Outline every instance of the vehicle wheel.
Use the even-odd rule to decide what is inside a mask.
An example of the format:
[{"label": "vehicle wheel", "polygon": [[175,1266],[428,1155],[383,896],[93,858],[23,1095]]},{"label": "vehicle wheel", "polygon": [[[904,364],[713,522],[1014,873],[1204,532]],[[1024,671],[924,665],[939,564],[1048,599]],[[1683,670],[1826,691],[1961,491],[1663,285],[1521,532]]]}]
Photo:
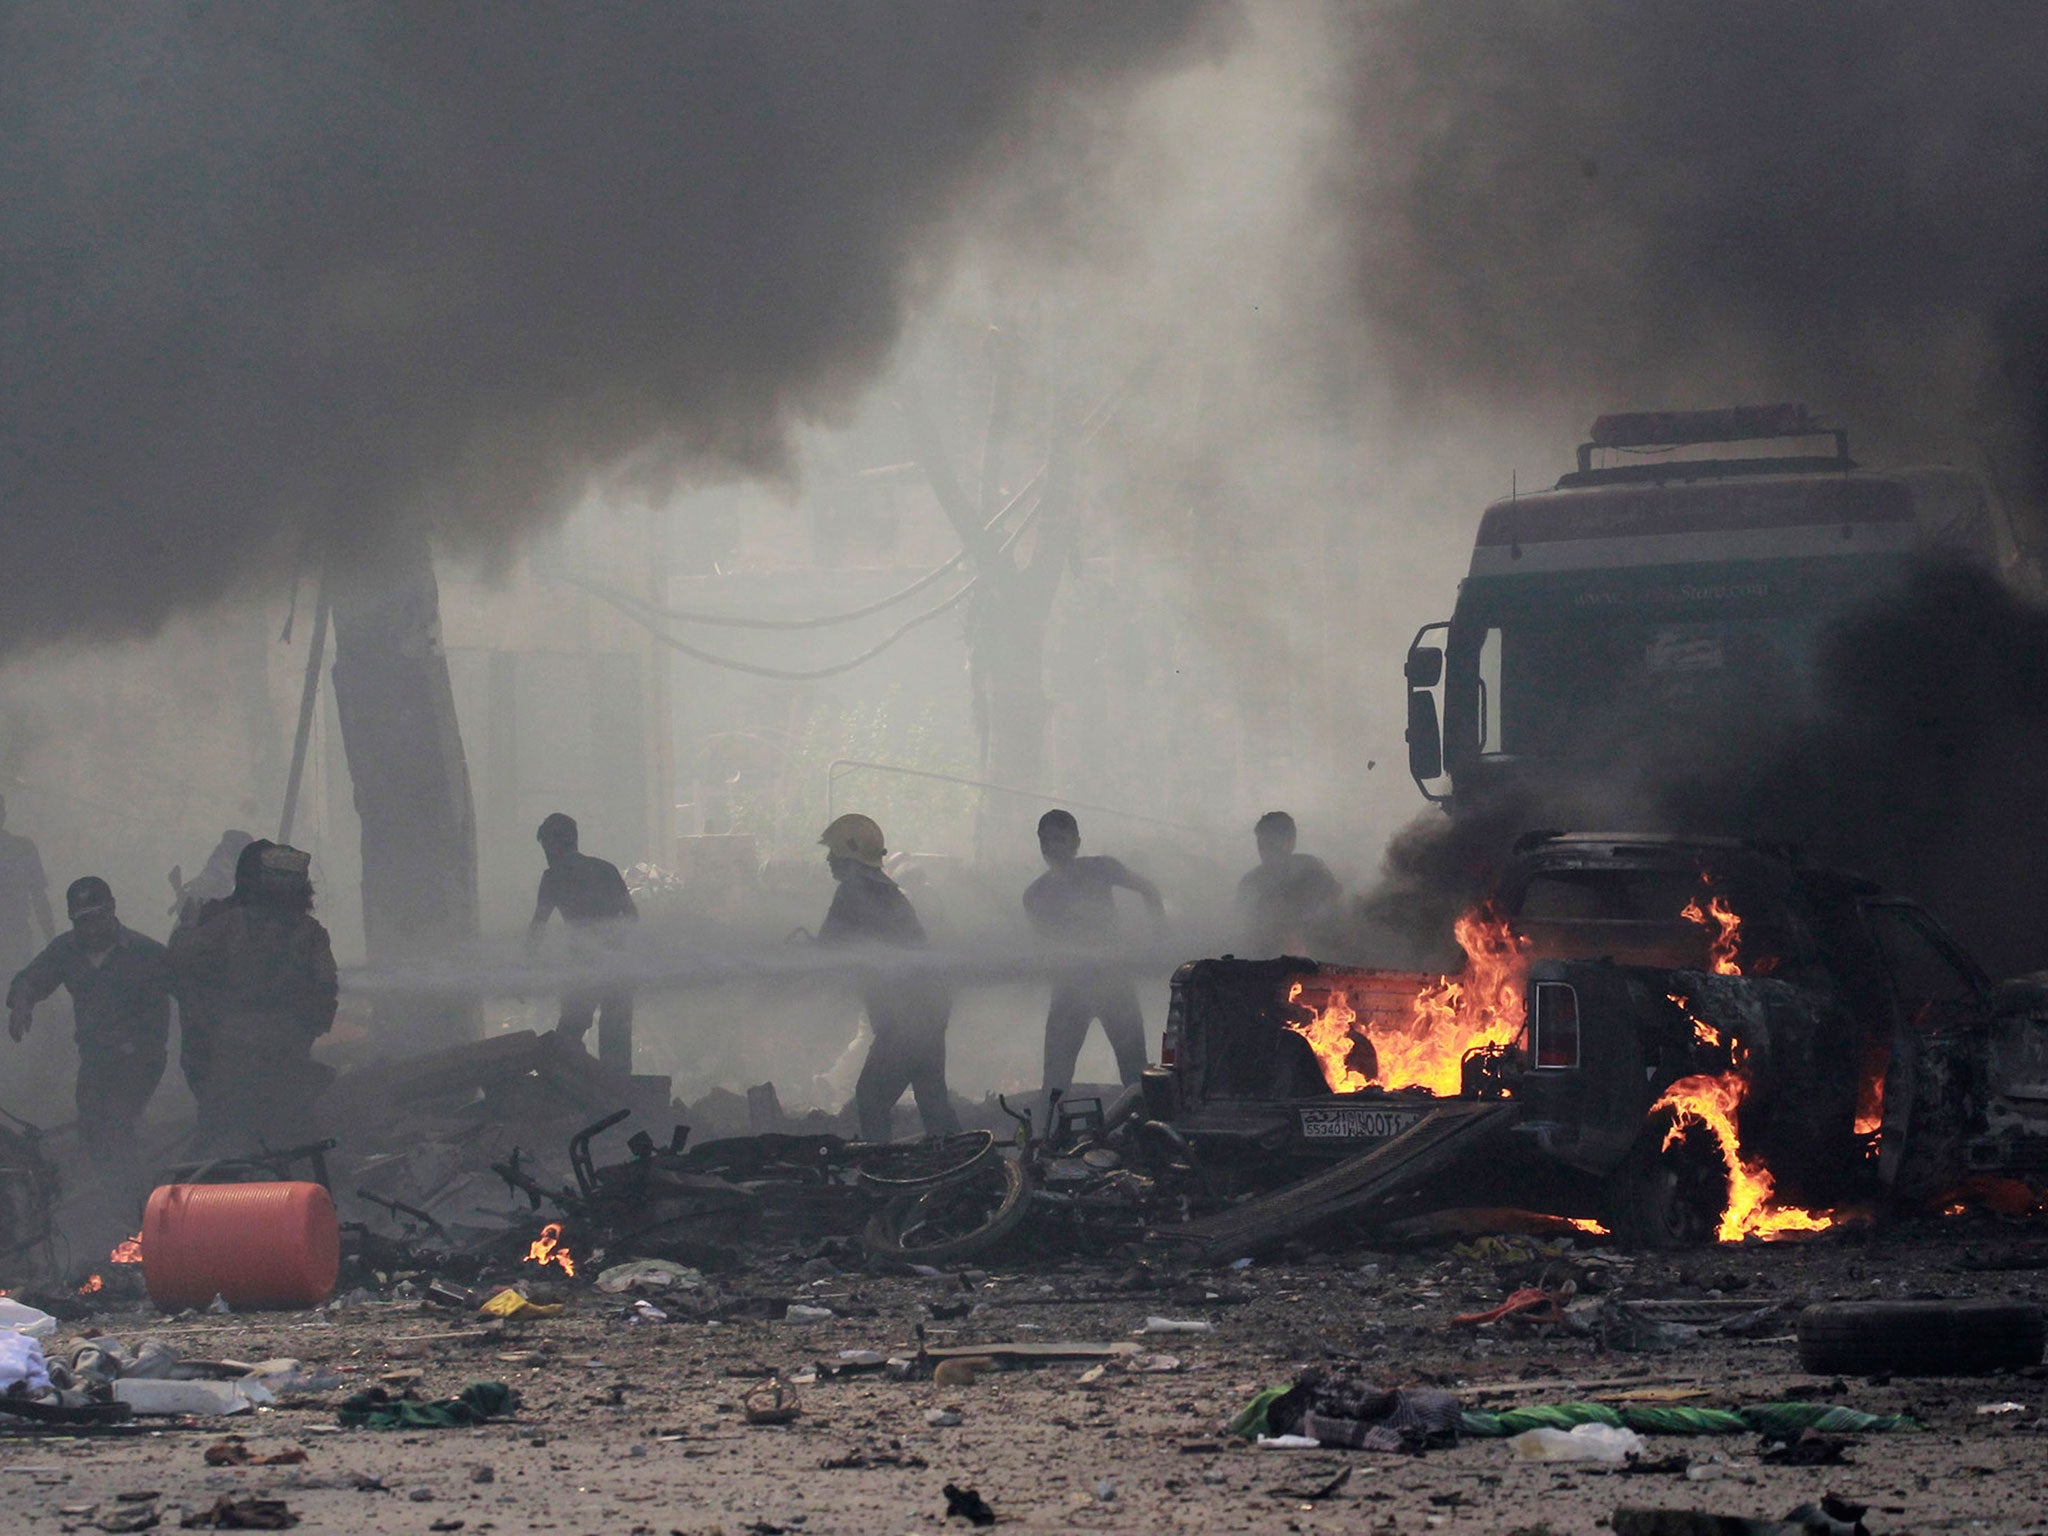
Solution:
[{"label": "vehicle wheel", "polygon": [[1653,1251],[1712,1243],[1729,1196],[1726,1169],[1714,1139],[1703,1127],[1690,1126],[1667,1148],[1664,1143],[1672,1121],[1663,1115],[1649,1123],[1609,1183],[1607,1224],[1622,1246]]},{"label": "vehicle wheel", "polygon": [[983,1130],[875,1147],[859,1152],[858,1181],[865,1187],[884,1192],[918,1190],[962,1176],[996,1154],[998,1142],[993,1132]]},{"label": "vehicle wheel", "polygon": [[2044,1354],[2044,1312],[2039,1306],[1988,1301],[1931,1302],[1841,1302],[1807,1306],[1796,1321],[1801,1365],[1814,1374],[1971,1375],[2038,1365]]},{"label": "vehicle wheel", "polygon": [[998,1156],[979,1165],[957,1180],[895,1199],[874,1215],[865,1229],[864,1242],[871,1257],[901,1263],[945,1264],[985,1252],[1016,1229],[1028,1210],[1029,1181],[1020,1163]]}]

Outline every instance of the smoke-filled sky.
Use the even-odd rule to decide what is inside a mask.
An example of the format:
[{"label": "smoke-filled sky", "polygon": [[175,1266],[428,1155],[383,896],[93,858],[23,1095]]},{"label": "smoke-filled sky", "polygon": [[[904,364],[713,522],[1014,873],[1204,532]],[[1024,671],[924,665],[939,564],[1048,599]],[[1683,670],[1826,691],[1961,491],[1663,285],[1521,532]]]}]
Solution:
[{"label": "smoke-filled sky", "polygon": [[395,518],[488,538],[559,507],[561,480],[662,433],[710,464],[773,466],[791,422],[839,406],[889,353],[907,299],[943,260],[962,196],[1029,149],[1037,124],[1226,41],[1229,19],[1204,0],[964,5],[945,0],[873,0],[814,7],[729,3],[214,3],[183,5],[11,0],[0,27],[0,500],[10,531],[0,575],[0,652],[69,633],[149,633],[177,606],[205,603],[301,555],[310,536],[360,555]]},{"label": "smoke-filled sky", "polygon": [[[2015,499],[2035,485],[2048,317],[2048,11],[2030,4],[1383,3],[1193,0],[1027,3],[137,5],[0,1],[0,654],[52,637],[140,633],[224,596],[266,595],[325,530],[358,555],[397,519],[422,519],[489,554],[572,503],[570,481],[657,436],[706,476],[782,470],[793,425],[846,418],[891,390],[905,331],[971,286],[977,323],[1023,321],[1084,362],[1088,400],[1160,362],[1092,452],[1099,515],[1192,576],[1172,667],[1240,704],[1293,690],[1301,731],[1244,770],[1259,797],[1387,828],[1418,805],[1398,768],[1400,643],[1449,608],[1482,502],[1510,482],[1544,483],[1597,411],[1796,397],[1845,424],[1866,459],[1988,456]],[[1106,751],[1151,774],[1165,744],[1108,721]],[[1289,600],[1295,572],[1346,577],[1328,612]],[[1215,721],[1253,734],[1258,708]]]},{"label": "smoke-filled sky", "polygon": [[1960,456],[1975,442],[2003,451],[2031,489],[2040,486],[2048,328],[2048,9],[2022,0],[1751,4],[1672,0],[1555,4],[1508,0],[1431,0],[1352,11],[1355,86],[1349,131],[1332,164],[1332,185],[1358,236],[1356,291],[1394,375],[1423,398],[1477,397],[1508,413],[1557,397],[1611,409],[1798,397],[1899,452]]}]

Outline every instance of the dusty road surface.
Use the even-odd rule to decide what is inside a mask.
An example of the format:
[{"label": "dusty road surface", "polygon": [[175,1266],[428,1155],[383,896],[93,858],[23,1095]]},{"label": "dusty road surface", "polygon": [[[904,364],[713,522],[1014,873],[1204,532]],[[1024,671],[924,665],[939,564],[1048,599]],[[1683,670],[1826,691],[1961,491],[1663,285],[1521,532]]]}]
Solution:
[{"label": "dusty road surface", "polygon": [[[343,1375],[346,1386],[234,1419],[149,1421],[147,1429],[89,1437],[34,1429],[0,1440],[0,1530],[134,1529],[154,1512],[164,1530],[224,1495],[283,1498],[306,1532],[891,1533],[971,1529],[947,1513],[946,1484],[977,1491],[1007,1530],[1596,1532],[1622,1504],[1774,1517],[1830,1491],[1866,1505],[1871,1532],[2048,1532],[2048,1383],[2041,1368],[1981,1379],[1818,1380],[1800,1371],[1788,1324],[1643,1352],[1545,1326],[1451,1327],[1452,1315],[1489,1306],[1528,1279],[1575,1280],[1584,1295],[1772,1300],[1932,1296],[2043,1300],[2048,1252],[2040,1227],[1974,1218],[1872,1237],[1634,1257],[1582,1246],[1560,1257],[1495,1246],[1319,1255],[1210,1273],[1069,1264],[922,1277],[837,1273],[826,1259],[770,1264],[664,1300],[670,1322],[627,1322],[622,1300],[567,1285],[560,1317],[493,1325],[416,1300],[370,1300],[323,1314],[161,1317],[144,1307],[106,1311],[50,1340],[54,1357],[83,1330],[163,1340],[193,1359],[295,1357]],[[1796,1398],[1918,1417],[1923,1431],[1854,1437],[1846,1465],[1767,1466],[1756,1436],[1650,1438],[1651,1472],[1517,1461],[1506,1442],[1475,1440],[1418,1456],[1251,1448],[1220,1432],[1248,1396],[1320,1362],[1387,1385],[1437,1384],[1479,1409],[1587,1399],[1723,1406]],[[1096,1372],[1087,1361],[996,1371],[959,1386],[866,1373],[811,1381],[808,1368],[854,1350],[914,1354],[920,1326],[928,1347],[1013,1342],[1131,1343],[1142,1352]],[[516,1421],[432,1431],[339,1430],[335,1408],[347,1392],[379,1383],[435,1399],[481,1379],[502,1379],[521,1395]],[[210,1467],[204,1452],[231,1431],[256,1455],[299,1446],[304,1461],[276,1467]],[[749,1425],[744,1402],[774,1372],[801,1407],[788,1425]],[[1152,1316],[1212,1324],[1205,1332],[1138,1333]],[[775,1319],[791,1300],[835,1314],[806,1322]],[[1348,1466],[1354,1473],[1332,1496],[1306,1498]]]}]

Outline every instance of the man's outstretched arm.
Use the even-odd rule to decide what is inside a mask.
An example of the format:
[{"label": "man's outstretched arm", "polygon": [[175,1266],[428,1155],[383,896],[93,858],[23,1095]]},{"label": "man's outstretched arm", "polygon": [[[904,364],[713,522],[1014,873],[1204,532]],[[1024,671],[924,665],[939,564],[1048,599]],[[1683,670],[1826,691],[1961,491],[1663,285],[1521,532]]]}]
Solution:
[{"label": "man's outstretched arm", "polygon": [[1134,892],[1143,900],[1156,921],[1163,921],[1165,916],[1163,899],[1157,886],[1147,878],[1133,871],[1119,861],[1112,878],[1112,884]]}]

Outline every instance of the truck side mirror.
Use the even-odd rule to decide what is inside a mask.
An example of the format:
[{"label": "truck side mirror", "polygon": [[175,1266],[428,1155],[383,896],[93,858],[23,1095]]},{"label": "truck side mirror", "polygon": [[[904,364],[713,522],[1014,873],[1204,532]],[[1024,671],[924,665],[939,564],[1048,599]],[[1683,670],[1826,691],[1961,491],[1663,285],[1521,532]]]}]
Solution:
[{"label": "truck side mirror", "polygon": [[1410,689],[1424,690],[1436,687],[1441,680],[1443,671],[1443,650],[1439,647],[1418,645],[1411,648],[1405,666],[1405,675]]},{"label": "truck side mirror", "polygon": [[1407,738],[1410,774],[1419,785],[1440,777],[1443,771],[1442,740],[1435,699],[1426,686],[1414,688],[1408,693]]}]

